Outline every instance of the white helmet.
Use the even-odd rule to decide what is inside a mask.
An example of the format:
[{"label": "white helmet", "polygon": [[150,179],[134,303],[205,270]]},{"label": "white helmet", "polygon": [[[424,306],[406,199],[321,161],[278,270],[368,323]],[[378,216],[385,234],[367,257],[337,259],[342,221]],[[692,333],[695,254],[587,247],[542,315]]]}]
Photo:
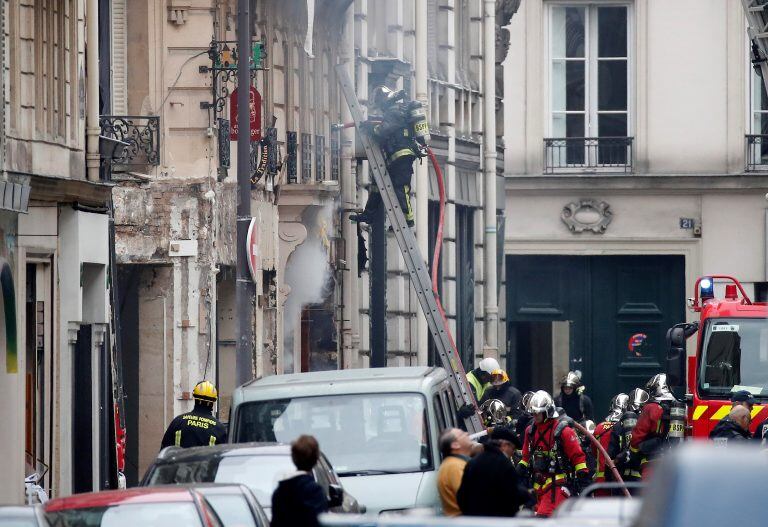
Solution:
[{"label": "white helmet", "polygon": [[528,406],[529,413],[534,414],[545,413],[547,418],[554,418],[559,416],[556,410],[554,402],[550,394],[543,390],[539,390],[531,397]]},{"label": "white helmet", "polygon": [[650,396],[655,400],[673,400],[674,398],[667,383],[667,377],[665,373],[661,373],[653,376],[646,385],[646,389]]},{"label": "white helmet", "polygon": [[644,390],[640,388],[635,388],[630,392],[629,397],[628,410],[635,412],[639,412],[648,401],[649,399],[649,394]]},{"label": "white helmet", "polygon": [[488,357],[481,360],[478,365],[479,368],[490,375],[496,370],[501,369],[499,364],[497,360],[493,358]]},{"label": "white helmet", "polygon": [[629,402],[629,396],[624,393],[618,393],[613,399],[611,403],[611,407],[608,416],[606,417],[606,421],[613,422],[617,422],[621,416],[627,409]]}]

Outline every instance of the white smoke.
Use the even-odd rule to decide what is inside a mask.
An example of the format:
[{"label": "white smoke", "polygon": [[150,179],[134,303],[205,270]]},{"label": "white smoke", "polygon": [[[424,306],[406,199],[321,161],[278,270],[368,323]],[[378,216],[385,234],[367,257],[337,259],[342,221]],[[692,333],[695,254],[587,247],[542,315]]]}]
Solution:
[{"label": "white smoke", "polygon": [[295,371],[293,363],[294,332],[301,315],[302,309],[305,305],[323,302],[326,295],[331,271],[329,263],[329,244],[327,232],[332,228],[334,205],[329,205],[314,213],[307,214],[303,220],[308,232],[307,238],[290,256],[285,269],[285,282],[291,289],[284,305],[283,315],[284,351],[284,369],[286,373]]}]

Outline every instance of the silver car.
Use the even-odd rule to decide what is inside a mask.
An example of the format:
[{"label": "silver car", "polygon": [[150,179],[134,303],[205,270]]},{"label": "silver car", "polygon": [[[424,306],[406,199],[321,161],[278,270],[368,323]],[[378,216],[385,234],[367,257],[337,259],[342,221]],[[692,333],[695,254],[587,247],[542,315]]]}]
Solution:
[{"label": "silver car", "polygon": [[314,435],[340,477],[344,487],[366,507],[369,513],[396,512],[416,508],[441,508],[436,486],[436,470],[439,464],[438,437],[441,429],[458,426],[456,407],[450,391],[448,372],[438,367],[404,367],[315,372],[265,377],[240,387],[233,393],[230,442],[273,441],[288,443],[303,433]]}]

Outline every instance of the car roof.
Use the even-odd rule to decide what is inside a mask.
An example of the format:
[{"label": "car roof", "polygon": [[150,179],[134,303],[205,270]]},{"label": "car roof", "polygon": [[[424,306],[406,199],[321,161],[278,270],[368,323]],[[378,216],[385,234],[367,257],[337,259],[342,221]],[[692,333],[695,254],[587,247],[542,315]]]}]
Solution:
[{"label": "car roof", "polygon": [[0,517],[8,518],[9,517],[21,517],[19,518],[34,517],[35,515],[35,511],[34,506],[23,505],[0,505]]},{"label": "car roof", "polygon": [[122,490],[115,490],[78,494],[72,496],[52,499],[45,504],[45,512],[51,512],[73,509],[97,507],[102,507],[121,504],[156,503],[189,502],[193,502],[193,497],[188,488],[180,486],[162,486],[158,487],[145,487]]},{"label": "car roof", "polygon": [[440,383],[448,378],[447,372],[441,367],[399,367],[369,368],[323,371],[268,376],[250,382],[236,389],[233,398],[233,402],[292,397],[303,397],[323,395],[338,395],[359,393],[414,392],[424,391],[434,384]]},{"label": "car roof", "polygon": [[286,456],[290,455],[290,445],[272,442],[251,442],[247,443],[229,443],[211,446],[193,447],[188,448],[174,447],[169,447],[160,452],[157,459],[158,462],[168,463],[198,460],[214,457],[249,456],[266,455],[275,455]]}]

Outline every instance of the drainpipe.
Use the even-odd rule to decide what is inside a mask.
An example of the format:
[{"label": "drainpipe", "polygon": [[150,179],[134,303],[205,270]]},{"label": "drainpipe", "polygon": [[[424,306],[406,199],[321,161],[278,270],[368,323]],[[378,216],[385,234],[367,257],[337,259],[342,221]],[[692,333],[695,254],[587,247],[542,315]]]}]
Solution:
[{"label": "drainpipe", "polygon": [[[342,352],[341,369],[358,367],[359,319],[357,288],[358,281],[357,246],[357,227],[349,219],[349,213],[345,210],[342,214],[343,236],[346,241],[345,262],[345,278],[343,282],[342,337]],[[341,147],[340,174],[343,202],[343,209],[357,209],[356,179],[352,167],[354,156],[353,146],[355,133],[353,128],[347,128],[341,131]],[[344,22],[342,46],[340,54],[341,61],[346,63],[346,68],[350,78],[354,78],[354,2],[347,9]],[[348,104],[341,102],[341,121],[345,123],[353,121]]]},{"label": "drainpipe", "polygon": [[[429,3],[425,0],[415,2],[415,65],[414,69],[415,81],[415,98],[426,107],[428,103],[428,67],[427,63],[428,53],[428,25],[427,20]],[[422,255],[428,263],[432,260],[428,252],[429,243],[428,206],[428,196],[429,180],[428,163],[416,163],[414,176],[416,189],[415,222],[418,247]],[[428,360],[428,328],[423,312],[417,308],[417,336],[416,340],[417,360],[418,365],[426,365]]]},{"label": "drainpipe", "polygon": [[483,137],[484,159],[484,257],[485,299],[484,356],[498,358],[498,306],[497,283],[497,224],[496,205],[497,201],[496,184],[496,155],[495,70],[495,0],[484,0],[483,25],[483,90],[484,122]]},{"label": "drainpipe", "polygon": [[99,143],[100,128],[99,123],[99,65],[98,0],[87,0],[86,7],[86,29],[87,33],[86,46],[86,57],[87,81],[86,94],[86,176],[89,181],[98,181],[100,164]]}]

